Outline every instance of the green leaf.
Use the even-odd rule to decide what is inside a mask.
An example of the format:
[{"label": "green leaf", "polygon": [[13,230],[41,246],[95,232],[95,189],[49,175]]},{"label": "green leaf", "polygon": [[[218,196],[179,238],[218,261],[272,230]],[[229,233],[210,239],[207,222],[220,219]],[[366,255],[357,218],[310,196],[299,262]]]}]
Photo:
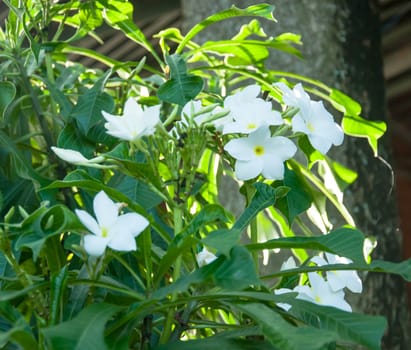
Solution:
[{"label": "green leaf", "polygon": [[215,248],[219,253],[223,254],[228,257],[230,256],[230,252],[233,247],[238,243],[241,234],[241,230],[231,229],[220,229],[222,230],[217,230],[210,233],[201,241],[206,245]]},{"label": "green leaf", "polygon": [[77,230],[81,228],[78,220],[75,214],[62,205],[57,205],[33,214],[34,218],[33,220],[27,219],[23,224],[23,229],[25,232],[19,235],[15,243],[16,249],[22,249],[23,247],[27,247],[31,249],[33,253],[33,259],[36,261],[42,248],[48,239],[56,235],[60,235],[65,232],[73,230]]},{"label": "green leaf", "polygon": [[284,178],[283,183],[290,189],[285,197],[281,198],[277,201],[276,206],[287,218],[290,225],[291,225],[294,219],[300,214],[306,211],[310,207],[312,202],[312,198],[309,191],[305,188],[306,184],[300,181],[298,177],[294,171],[285,168]]},{"label": "green leaf", "polygon": [[248,287],[252,285],[260,285],[261,281],[259,280],[251,254],[247,249],[241,246],[236,246],[231,249],[230,258],[226,259],[218,268],[214,274],[214,278],[217,285],[228,290],[240,290]]},{"label": "green leaf", "polygon": [[49,327],[41,330],[48,341],[51,350],[81,350],[85,349],[92,350],[101,350],[108,349],[104,339],[104,332],[106,323],[114,314],[122,309],[121,307],[103,303],[90,305],[81,311],[76,317],[69,321],[63,322],[56,326]]},{"label": "green leaf", "polygon": [[5,345],[9,342],[19,346],[19,349],[30,350],[35,350],[39,349],[38,344],[33,334],[23,318],[19,318],[13,328],[10,329],[5,332],[0,332],[0,346],[4,349],[8,349],[8,347],[3,347]]},{"label": "green leaf", "polygon": [[347,312],[331,307],[318,305],[302,300],[294,300],[290,312],[291,314],[309,325],[310,325],[326,332],[331,331],[338,335],[338,340],[342,342],[349,342],[355,344],[359,344],[364,346],[371,350],[380,350],[380,342],[387,325],[386,320],[382,317],[370,316]]},{"label": "green leaf", "polygon": [[201,77],[190,74],[187,73],[186,61],[179,55],[171,55],[166,57],[167,64],[169,65],[170,71],[170,80],[161,85],[157,93],[159,98],[164,101],[177,104],[183,106],[188,102],[196,97],[200,93],[203,88],[204,83]]},{"label": "green leaf", "polygon": [[101,113],[102,110],[110,112],[114,109],[114,101],[112,97],[103,91],[103,88],[110,73],[110,70],[107,73],[96,81],[93,87],[89,89],[84,93],[80,95],[76,105],[72,110],[71,115],[77,122],[80,129],[84,135],[87,135],[90,129],[98,123],[104,120]]},{"label": "green leaf", "polygon": [[334,343],[337,337],[335,333],[326,329],[321,330],[311,327],[298,327],[286,321],[276,312],[264,304],[251,303],[235,304],[235,306],[247,314],[260,326],[263,333],[276,348],[283,350],[318,350],[325,349],[327,345]]},{"label": "green leaf", "polygon": [[243,9],[238,8],[233,6],[229,9],[221,11],[210,16],[204,20],[197,24],[189,31],[181,42],[176,50],[177,54],[181,53],[184,48],[189,41],[199,33],[206,28],[211,25],[220,21],[230,18],[244,16],[256,16],[265,18],[271,20],[275,20],[272,14],[274,7],[273,5],[263,4],[256,4]]},{"label": "green leaf", "polygon": [[133,20],[133,5],[129,2],[125,2],[121,0],[99,0],[97,1],[103,5],[103,14],[104,18],[109,25],[114,28],[120,30],[129,38],[143,47],[147,49],[153,55],[157,56],[154,49],[149,40],[148,41],[143,32],[137,27]]},{"label": "green leaf", "polygon": [[219,337],[217,338],[216,336],[207,338],[194,340],[173,342],[157,346],[152,350],[214,350],[218,349],[231,350],[278,350],[278,348],[274,347],[264,340],[258,338],[251,338],[254,334],[250,334],[250,339],[226,339]]},{"label": "green leaf", "polygon": [[363,255],[364,235],[359,230],[347,227],[343,227],[324,235],[311,237],[290,237],[274,239],[263,243],[251,244],[246,246],[251,250],[274,249],[278,248],[309,249],[329,252],[341,256],[346,257],[356,262],[365,264],[364,253]]},{"label": "green leaf", "polygon": [[16,89],[13,83],[6,81],[1,81],[0,84],[0,117],[3,118],[5,114],[5,112],[8,106],[13,100],[15,97],[16,93]]},{"label": "green leaf", "polygon": [[378,146],[377,142],[380,137],[385,133],[387,127],[385,122],[381,121],[370,121],[363,118],[359,116],[355,116],[345,115],[342,122],[342,126],[345,133],[351,136],[362,137],[367,138],[370,145],[376,157],[378,154]]},{"label": "green leaf", "polygon": [[330,97],[335,108],[345,114],[342,122],[342,126],[345,133],[351,136],[368,138],[367,139],[376,157],[378,153],[378,148],[377,141],[385,132],[387,127],[385,122],[379,121],[372,121],[365,119],[360,116],[361,110],[360,104],[338,90],[332,89],[330,95]]},{"label": "green leaf", "polygon": [[59,272],[54,274],[51,278],[50,299],[50,311],[49,324],[52,325],[57,323],[59,315],[61,316],[64,304],[63,298],[65,290],[67,284],[68,274],[68,267],[66,264]]},{"label": "green leaf", "polygon": [[269,206],[273,205],[276,200],[276,190],[270,186],[266,184],[262,183],[256,183],[252,185],[255,187],[256,191],[249,205],[241,215],[236,222],[233,227],[235,229],[244,230],[252,219],[261,211]]}]

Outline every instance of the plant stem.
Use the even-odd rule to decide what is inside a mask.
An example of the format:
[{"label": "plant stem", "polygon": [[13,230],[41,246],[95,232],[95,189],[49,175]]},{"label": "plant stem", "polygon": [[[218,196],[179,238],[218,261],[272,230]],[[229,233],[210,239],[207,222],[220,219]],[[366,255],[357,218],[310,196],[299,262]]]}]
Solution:
[{"label": "plant stem", "polygon": [[[171,335],[175,316],[175,312],[176,312],[174,308],[170,307],[167,314],[165,319],[164,328],[159,341],[161,345],[162,344],[166,343],[169,339]],[[174,219],[174,232],[176,237],[181,231],[183,226],[183,218],[182,220],[183,212],[182,207],[178,205],[174,207],[173,215]],[[179,255],[175,262],[173,273],[173,282],[177,281],[180,276],[181,272],[182,261],[182,257],[183,256]],[[171,297],[171,301],[175,301],[177,298],[177,292],[174,292]]]},{"label": "plant stem", "polygon": [[[250,234],[251,242],[254,244],[258,243],[258,229],[257,218],[255,217],[251,220],[250,225]],[[253,196],[254,196],[255,190],[253,186],[249,183],[245,183],[246,192],[246,196],[247,204],[248,206],[251,201]],[[259,260],[258,251],[252,251],[252,255],[255,267],[258,272],[259,270]]]}]

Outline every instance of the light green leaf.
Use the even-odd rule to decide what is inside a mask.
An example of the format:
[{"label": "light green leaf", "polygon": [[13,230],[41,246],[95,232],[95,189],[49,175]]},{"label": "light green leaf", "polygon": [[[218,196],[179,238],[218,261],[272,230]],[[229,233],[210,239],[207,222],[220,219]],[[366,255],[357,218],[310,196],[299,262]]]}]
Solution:
[{"label": "light green leaf", "polygon": [[176,50],[177,54],[181,53],[184,48],[189,41],[199,33],[206,28],[211,25],[220,21],[230,18],[244,16],[256,16],[265,18],[271,20],[275,20],[272,14],[274,7],[273,5],[263,4],[257,4],[247,7],[246,9],[242,9],[232,6],[231,8],[214,14],[197,24],[188,32]]},{"label": "light green leaf", "polygon": [[186,64],[183,58],[179,55],[166,56],[167,65],[168,63],[170,70],[170,80],[161,85],[157,92],[159,99],[170,103],[174,103],[183,106],[188,102],[196,97],[200,93],[203,88],[204,83],[201,77],[190,74],[188,74]]},{"label": "light green leaf", "polygon": [[351,136],[368,138],[367,139],[376,157],[378,153],[378,149],[377,140],[386,132],[386,123],[381,121],[373,121],[365,119],[360,116],[361,110],[360,104],[338,90],[333,89],[330,93],[330,97],[332,100],[333,106],[338,110],[344,113],[344,117],[342,122],[342,126],[345,133]]},{"label": "light green leaf", "polygon": [[122,309],[120,306],[113,305],[102,303],[90,305],[79,313],[76,317],[69,321],[63,322],[56,326],[49,327],[42,330],[42,332],[48,341],[51,350],[101,350],[108,349],[104,339],[104,332],[106,323],[114,314]]},{"label": "light green leaf", "polygon": [[331,331],[337,334],[339,341],[362,345],[371,350],[380,350],[380,342],[386,328],[387,324],[386,320],[382,317],[370,316],[347,312],[331,307],[318,305],[302,300],[296,300],[292,302],[292,306],[290,313],[307,324],[325,331]]}]

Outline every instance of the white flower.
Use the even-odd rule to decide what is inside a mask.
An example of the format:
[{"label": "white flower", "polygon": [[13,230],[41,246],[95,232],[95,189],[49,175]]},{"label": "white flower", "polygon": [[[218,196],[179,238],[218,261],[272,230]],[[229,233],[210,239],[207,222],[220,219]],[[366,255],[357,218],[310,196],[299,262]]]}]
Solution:
[{"label": "white flower", "polygon": [[297,299],[309,301],[318,304],[328,306],[332,306],[339,309],[346,311],[351,312],[352,310],[351,306],[344,300],[344,291],[342,290],[334,291],[328,282],[324,280],[321,276],[316,273],[308,273],[308,277],[310,282],[310,286],[304,285],[295,287],[294,290],[299,293]]},{"label": "white flower", "polygon": [[149,224],[148,220],[142,216],[136,213],[127,213],[119,216],[119,206],[109,198],[104,191],[100,191],[95,197],[93,203],[94,212],[97,219],[96,220],[84,210],[75,210],[76,214],[85,227],[92,233],[84,237],[84,248],[89,255],[96,256],[101,256],[104,252],[107,246],[114,250],[121,251],[132,251],[137,249],[136,244],[135,237],[141,233]]},{"label": "white flower", "polygon": [[251,179],[257,176],[261,173],[266,179],[283,179],[284,175],[284,166],[283,162],[293,156],[298,148],[287,138],[281,136],[273,137],[270,136],[270,131],[268,127],[261,127],[254,132],[243,138],[234,139],[230,141],[225,145],[225,149],[230,155],[236,159],[235,168],[235,172],[238,179],[243,180]]},{"label": "white flower", "polygon": [[[356,271],[350,270],[337,270],[335,271],[327,271],[326,274],[328,283],[334,292],[342,289],[346,287],[350,290],[355,293],[362,293],[362,283]],[[350,259],[329,253],[325,253],[327,260],[326,260],[320,256],[314,256],[311,260],[319,266],[322,266],[330,264],[349,264],[353,262]]]},{"label": "white flower", "polygon": [[202,251],[201,251],[196,255],[196,259],[199,266],[200,267],[204,266],[211,263],[212,262],[217,259],[217,256],[212,253],[209,251],[204,247],[203,247]]},{"label": "white flower", "polygon": [[326,110],[322,102],[323,101],[312,101],[307,93],[303,89],[302,84],[297,84],[292,90],[283,83],[276,84],[283,93],[283,102],[289,106],[299,108],[299,112],[292,118],[292,128],[294,132],[301,132],[307,135],[310,142],[313,147],[323,154],[326,154],[332,145],[341,145],[344,138],[344,134],[340,126],[334,122],[333,116]]},{"label": "white flower", "polygon": [[153,134],[155,127],[160,120],[159,116],[160,114],[160,105],[147,107],[143,110],[141,106],[132,98],[129,98],[125,103],[123,115],[121,116],[112,115],[104,111],[101,113],[108,123],[104,124],[108,134],[123,140],[130,141],[135,141],[144,136]]},{"label": "white flower", "polygon": [[297,268],[296,263],[293,257],[291,256],[284,262],[283,262],[280,268],[281,271]]},{"label": "white flower", "polygon": [[67,162],[72,163],[78,165],[88,165],[98,163],[104,160],[104,157],[101,156],[90,159],[90,160],[86,158],[79,152],[75,150],[69,149],[60,148],[53,146],[51,148],[54,153],[61,159]]},{"label": "white flower", "polygon": [[256,96],[260,93],[260,88],[256,85],[250,85],[239,92],[227,97],[224,102],[224,107],[229,109],[230,111],[227,117],[234,120],[231,122],[227,122],[223,128],[223,134],[234,133],[243,133],[248,134],[256,130],[261,126],[280,125],[284,122],[279,112],[272,110],[272,104]]}]

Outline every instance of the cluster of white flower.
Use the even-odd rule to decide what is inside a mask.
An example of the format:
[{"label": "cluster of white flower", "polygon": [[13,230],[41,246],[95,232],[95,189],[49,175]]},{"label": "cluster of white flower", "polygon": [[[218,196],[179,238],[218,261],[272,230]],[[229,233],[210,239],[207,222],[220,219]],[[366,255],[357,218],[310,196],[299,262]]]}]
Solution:
[{"label": "cluster of white flower", "polygon": [[[350,270],[340,270],[336,271],[326,271],[326,279],[319,274],[315,272],[308,273],[308,277],[309,285],[297,285],[294,289],[280,288],[274,291],[275,294],[282,294],[294,292],[298,293],[296,298],[327,306],[331,306],[345,311],[352,312],[351,306],[346,302],[345,298],[344,288],[348,288],[351,292],[358,293],[362,293],[362,283],[356,271]],[[325,253],[326,259],[321,256],[315,256],[310,260],[319,266],[331,264],[348,264],[353,262],[349,259],[328,253]],[[281,270],[286,270],[296,268],[295,260],[291,257],[282,265]],[[290,304],[282,303],[278,303],[277,305],[287,311],[292,307]]]},{"label": "cluster of white flower", "polygon": [[[235,175],[240,180],[249,180],[261,175],[267,179],[280,180],[284,178],[284,162],[295,155],[298,147],[286,136],[273,136],[270,127],[285,124],[280,112],[273,110],[272,103],[259,97],[260,89],[258,85],[251,85],[228,97],[224,100],[224,110],[220,107],[203,108],[200,101],[190,101],[182,110],[182,123],[191,118],[195,125],[210,123],[224,135],[236,133],[239,137],[230,138],[223,149],[235,159]],[[94,210],[97,217],[97,222],[86,212],[78,210],[76,212],[81,221],[94,235],[85,235],[84,246],[89,255],[101,255],[107,246],[120,251],[135,250],[135,237],[147,224],[145,219],[139,215],[131,213],[119,216],[116,207],[104,192],[100,192],[94,199]],[[334,145],[342,144],[344,135],[339,125],[335,123],[332,116],[324,107],[322,102],[312,101],[301,85],[297,84],[292,90],[282,82],[274,85],[282,92],[284,106],[299,109],[291,120],[292,132],[303,133],[307,135],[313,147],[324,154]],[[129,98],[125,104],[122,115],[114,115],[103,111],[107,133],[122,140],[135,142],[144,136],[153,135],[160,120],[160,105],[143,108],[133,98]],[[96,167],[106,167],[98,163],[105,161],[103,156],[88,159],[75,150],[52,147],[53,152],[60,158],[73,164]],[[312,285],[316,285],[318,278],[311,275]],[[126,227],[134,227],[133,231]]]}]

